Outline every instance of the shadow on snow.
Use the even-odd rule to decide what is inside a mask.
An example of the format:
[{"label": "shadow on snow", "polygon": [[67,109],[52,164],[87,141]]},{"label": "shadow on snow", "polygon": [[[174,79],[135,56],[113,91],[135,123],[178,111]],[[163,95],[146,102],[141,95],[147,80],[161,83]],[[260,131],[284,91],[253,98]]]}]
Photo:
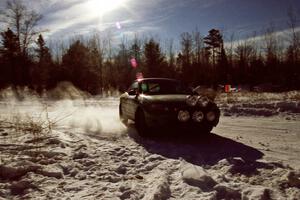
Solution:
[{"label": "shadow on snow", "polygon": [[231,158],[238,157],[242,158],[246,163],[256,163],[256,166],[259,168],[257,160],[263,157],[264,154],[260,151],[252,147],[225,137],[220,136],[213,133],[202,136],[198,136],[184,132],[185,133],[177,133],[167,134],[164,132],[159,133],[154,136],[146,138],[143,138],[138,135],[133,127],[128,127],[128,135],[136,142],[144,147],[149,153],[158,154],[168,158],[177,159],[181,158],[191,163],[198,165],[214,165],[219,161],[223,159],[231,160]]}]

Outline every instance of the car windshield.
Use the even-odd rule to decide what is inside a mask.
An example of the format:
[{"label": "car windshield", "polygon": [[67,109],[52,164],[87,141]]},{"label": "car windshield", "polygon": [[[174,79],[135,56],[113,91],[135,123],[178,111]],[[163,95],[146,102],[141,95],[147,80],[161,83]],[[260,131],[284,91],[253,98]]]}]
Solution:
[{"label": "car windshield", "polygon": [[185,85],[178,81],[168,80],[146,80],[141,83],[141,89],[143,94],[159,95],[160,94],[189,94],[190,92],[190,91]]}]

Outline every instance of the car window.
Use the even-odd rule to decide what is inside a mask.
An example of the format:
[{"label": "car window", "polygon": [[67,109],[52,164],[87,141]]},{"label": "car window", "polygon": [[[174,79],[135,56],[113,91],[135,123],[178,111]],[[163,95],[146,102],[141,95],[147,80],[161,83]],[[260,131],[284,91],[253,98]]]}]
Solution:
[{"label": "car window", "polygon": [[142,93],[147,94],[153,94],[151,95],[160,94],[185,94],[189,93],[189,92],[186,87],[184,87],[181,83],[172,81],[163,81],[161,80],[157,81],[153,80],[155,81],[146,81],[141,84],[141,89]]},{"label": "car window", "polygon": [[141,84],[141,89],[143,93],[158,93],[160,90],[160,84],[158,83],[145,83],[145,82]]},{"label": "car window", "polygon": [[129,87],[128,92],[131,91],[138,91],[138,82],[135,82]]},{"label": "car window", "polygon": [[160,84],[156,83],[149,83],[149,92],[152,93],[158,93],[160,90]]},{"label": "car window", "polygon": [[148,91],[148,84],[144,83],[141,84],[141,89],[143,93],[149,92]]}]

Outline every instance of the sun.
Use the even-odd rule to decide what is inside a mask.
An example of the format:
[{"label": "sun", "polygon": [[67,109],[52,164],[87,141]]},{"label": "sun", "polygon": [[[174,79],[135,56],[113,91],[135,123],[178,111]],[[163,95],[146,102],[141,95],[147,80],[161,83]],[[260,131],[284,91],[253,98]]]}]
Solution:
[{"label": "sun", "polygon": [[127,0],[88,0],[85,4],[86,9],[89,15],[102,15],[108,12],[123,6],[125,4]]}]

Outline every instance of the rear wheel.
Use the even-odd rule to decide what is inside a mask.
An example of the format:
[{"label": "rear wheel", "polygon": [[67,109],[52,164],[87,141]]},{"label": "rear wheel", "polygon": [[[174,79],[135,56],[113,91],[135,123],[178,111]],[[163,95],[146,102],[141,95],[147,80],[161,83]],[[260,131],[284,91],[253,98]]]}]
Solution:
[{"label": "rear wheel", "polygon": [[139,109],[138,108],[135,118],[135,123],[137,131],[139,135],[145,137],[143,136],[148,136],[149,134],[149,127],[148,127],[146,122],[145,117],[143,110]]},{"label": "rear wheel", "polygon": [[127,126],[128,124],[128,118],[124,116],[122,109],[122,105],[120,103],[119,110],[119,118],[122,123]]}]

